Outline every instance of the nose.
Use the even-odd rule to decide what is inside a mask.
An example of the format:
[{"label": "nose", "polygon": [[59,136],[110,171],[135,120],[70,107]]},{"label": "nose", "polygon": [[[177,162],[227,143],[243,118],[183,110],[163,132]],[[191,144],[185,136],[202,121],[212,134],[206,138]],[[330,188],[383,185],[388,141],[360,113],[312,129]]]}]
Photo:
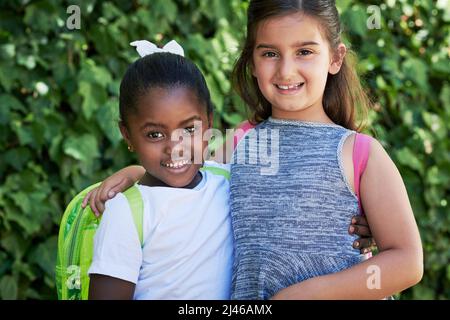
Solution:
[{"label": "nose", "polygon": [[182,156],[183,154],[183,147],[181,142],[179,141],[167,139],[167,140],[164,147],[164,153],[172,158],[172,155]]},{"label": "nose", "polygon": [[189,156],[192,142],[190,137],[185,136],[183,129],[176,129],[172,134],[170,138],[165,141],[164,149],[164,153],[169,156],[173,160],[178,160],[186,155],[188,158]]},{"label": "nose", "polygon": [[280,59],[278,70],[278,76],[280,80],[288,82],[292,80],[294,74],[296,69],[295,61],[291,58],[287,57],[282,57],[284,58]]}]

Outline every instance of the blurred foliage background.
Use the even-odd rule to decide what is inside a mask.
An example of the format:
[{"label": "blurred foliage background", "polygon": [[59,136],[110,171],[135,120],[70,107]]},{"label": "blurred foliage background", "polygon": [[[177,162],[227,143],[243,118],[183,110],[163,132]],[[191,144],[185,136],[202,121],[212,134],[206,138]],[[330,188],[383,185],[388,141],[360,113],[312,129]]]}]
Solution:
[{"label": "blurred foliage background", "polygon": [[[245,118],[245,106],[233,92],[229,80],[245,29],[247,0],[138,0],[98,1],[26,0],[8,1],[2,0],[0,7],[0,299],[55,299],[54,273],[57,231],[64,207],[77,192],[123,167],[135,162],[121,139],[117,126],[119,82],[128,64],[137,59],[137,53],[129,44],[132,40],[147,39],[162,45],[174,38],[182,44],[188,57],[198,64],[206,76],[216,107],[215,125],[219,128],[231,128]],[[382,142],[397,165],[405,181],[420,229],[425,252],[425,274],[421,283],[401,294],[400,299],[448,299],[450,295],[450,198],[450,0],[400,0],[370,1],[380,12],[381,28],[370,30],[366,25],[373,12],[365,1],[337,0],[347,41],[360,56],[359,69],[377,106],[370,114],[370,133]],[[67,13],[67,8],[74,3],[81,9],[81,29],[68,30],[66,22],[73,12]]]}]

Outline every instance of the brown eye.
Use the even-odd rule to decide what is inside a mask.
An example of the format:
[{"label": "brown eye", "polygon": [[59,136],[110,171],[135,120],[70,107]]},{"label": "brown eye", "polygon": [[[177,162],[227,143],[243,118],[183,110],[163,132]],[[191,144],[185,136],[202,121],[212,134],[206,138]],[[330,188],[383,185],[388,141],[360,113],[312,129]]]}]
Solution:
[{"label": "brown eye", "polygon": [[164,135],[160,132],[151,132],[147,134],[148,137],[152,139],[160,139],[164,137]]},{"label": "brown eye", "polygon": [[269,52],[271,51],[263,53],[262,57],[263,56],[264,57],[273,58],[277,57],[277,54],[274,52]]},{"label": "brown eye", "polygon": [[304,56],[308,56],[312,54],[313,52],[309,50],[301,50],[299,51],[300,55]]},{"label": "brown eye", "polygon": [[184,131],[186,134],[190,135],[194,134],[196,130],[195,126],[190,126],[192,127],[188,127],[184,129]]}]

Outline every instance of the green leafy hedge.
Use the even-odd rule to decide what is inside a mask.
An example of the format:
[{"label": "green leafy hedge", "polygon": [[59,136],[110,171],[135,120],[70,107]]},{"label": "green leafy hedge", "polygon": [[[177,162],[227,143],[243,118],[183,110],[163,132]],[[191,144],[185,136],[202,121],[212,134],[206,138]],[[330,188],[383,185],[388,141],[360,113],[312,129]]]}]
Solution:
[{"label": "green leafy hedge", "polygon": [[[48,0],[34,1],[23,0],[0,2],[0,299],[55,299],[54,270],[58,225],[65,206],[76,193],[88,185],[101,180],[119,168],[135,162],[122,142],[117,126],[118,92],[120,80],[128,64],[137,58],[135,50],[128,45],[132,40],[147,39],[162,45],[172,39],[179,41],[185,49],[187,56],[196,62],[205,74],[216,106],[215,126],[220,128],[233,127],[245,117],[244,105],[233,92],[229,81],[231,68],[236,57],[245,28],[246,1],[200,0],[68,1]],[[450,4],[448,0],[405,1],[373,1],[381,10],[381,29],[367,30],[366,21],[370,15],[364,1],[338,1],[348,38],[361,58],[359,67],[378,106],[370,115],[372,131],[384,144],[404,177],[420,228],[425,251],[425,276],[420,284],[402,294],[401,298],[450,298],[450,262],[449,211],[450,162],[449,130],[450,126]],[[71,31],[66,27],[67,7],[77,3],[81,10],[81,29]]]}]

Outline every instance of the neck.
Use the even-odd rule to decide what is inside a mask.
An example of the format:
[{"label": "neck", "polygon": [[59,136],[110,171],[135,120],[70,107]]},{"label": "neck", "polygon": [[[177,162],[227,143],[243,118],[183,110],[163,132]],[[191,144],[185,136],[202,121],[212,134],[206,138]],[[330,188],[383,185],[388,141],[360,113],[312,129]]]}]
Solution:
[{"label": "neck", "polygon": [[[165,183],[157,178],[153,176],[148,172],[146,172],[142,179],[139,182],[139,184],[152,187],[165,187],[176,188]],[[196,187],[201,181],[202,180],[202,176],[200,172],[197,172],[197,173],[189,184],[180,188],[187,189],[192,189]]]},{"label": "neck", "polygon": [[302,109],[301,110],[289,111],[282,110],[272,106],[272,118],[276,119],[285,120],[295,120],[309,122],[328,123],[333,124],[334,122],[329,118],[324,109],[322,103],[318,103]]}]

